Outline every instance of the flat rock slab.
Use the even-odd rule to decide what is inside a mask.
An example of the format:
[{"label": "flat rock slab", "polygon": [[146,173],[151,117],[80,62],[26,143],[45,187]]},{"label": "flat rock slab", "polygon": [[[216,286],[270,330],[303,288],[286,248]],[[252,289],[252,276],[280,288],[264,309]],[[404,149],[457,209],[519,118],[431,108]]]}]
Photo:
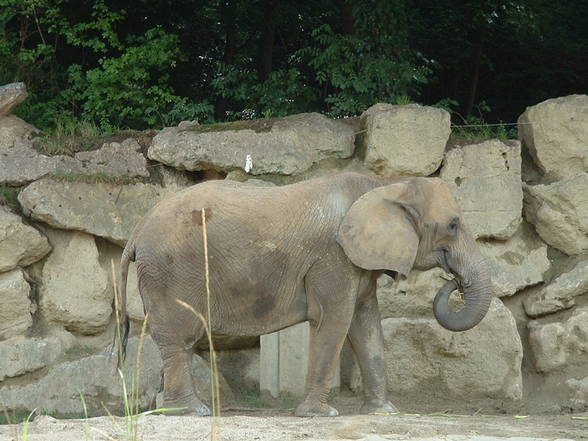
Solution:
[{"label": "flat rock slab", "polygon": [[540,237],[548,244],[569,255],[576,255],[585,253],[588,249],[588,173],[580,173],[572,178],[560,181],[547,185],[524,185],[525,196],[524,203],[525,218],[533,224]]},{"label": "flat rock slab", "polygon": [[576,264],[573,269],[560,275],[539,291],[532,294],[525,298],[523,302],[526,314],[532,317],[537,317],[553,313],[574,307],[576,304],[576,297],[583,295],[588,294],[588,258]]},{"label": "flat rock slab", "polygon": [[176,189],[165,189],[157,185],[140,183],[125,185],[102,183],[70,182],[49,178],[44,178],[32,183],[19,193],[18,199],[26,215],[60,229],[83,231],[106,239],[118,245],[124,245],[128,239],[132,230],[141,217],[165,195]]},{"label": "flat rock slab", "polygon": [[549,179],[562,179],[569,178],[581,172],[588,172],[588,95],[572,95],[568,96],[550,99],[528,108],[519,118],[518,123],[519,136],[534,161],[539,168]]},{"label": "flat rock slab", "polygon": [[[586,439],[585,421],[574,420],[568,415],[557,416],[541,415],[518,419],[512,415],[502,416],[454,416],[450,417],[408,414],[401,414],[389,416],[347,415],[334,418],[296,418],[283,411],[280,416],[266,410],[247,415],[225,416],[217,420],[218,439],[225,441],[322,441],[326,440],[391,441],[567,441]],[[28,441],[77,441],[85,439],[85,429],[98,439],[108,439],[102,433],[113,439],[123,439],[125,423],[123,418],[100,417],[83,420],[60,420],[47,416],[39,416],[29,426]],[[151,415],[138,419],[138,431],[141,439],[146,441],[210,439],[212,418]],[[14,433],[22,433],[22,426],[0,426],[0,441],[14,440]]]},{"label": "flat rock slab", "polygon": [[527,287],[535,285],[544,281],[544,275],[552,265],[547,256],[547,247],[537,236],[527,224],[522,224],[514,236],[506,241],[479,241],[482,252],[490,258],[490,265],[494,268],[490,271],[495,295],[499,297],[510,296]]},{"label": "flat rock slab", "polygon": [[522,218],[523,194],[521,180],[521,154],[520,143],[513,141],[505,143],[495,139],[480,143],[455,148],[446,153],[440,176],[451,188],[464,214],[465,223],[476,238],[493,238],[505,240],[512,236],[517,230]]},{"label": "flat rock slab", "polygon": [[6,85],[0,86],[0,117],[10,114],[15,107],[26,99],[27,95],[27,92],[25,83],[20,82],[18,83],[11,83]]},{"label": "flat rock slab", "polygon": [[288,116],[284,118],[243,121],[205,126],[174,127],[162,130],[154,139],[148,151],[148,158],[182,170],[202,170],[213,169],[223,171],[242,169],[253,175],[270,174],[290,175],[302,173],[307,170],[315,163],[328,158],[348,158],[354,153],[354,129],[346,124],[315,113]]},{"label": "flat rock slab", "polygon": [[79,152],[73,156],[61,155],[47,155],[40,152],[33,147],[34,142],[33,138],[39,131],[16,116],[0,117],[0,184],[20,186],[41,178],[46,175],[51,174],[82,175],[95,175],[113,177],[149,177],[146,158],[142,154],[140,145],[135,139],[129,138],[119,142],[106,143],[98,150]]}]

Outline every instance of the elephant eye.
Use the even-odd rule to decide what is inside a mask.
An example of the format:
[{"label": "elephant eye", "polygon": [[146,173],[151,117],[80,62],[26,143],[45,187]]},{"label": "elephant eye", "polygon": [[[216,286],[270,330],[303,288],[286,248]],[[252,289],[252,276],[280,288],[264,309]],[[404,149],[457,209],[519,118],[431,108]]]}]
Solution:
[{"label": "elephant eye", "polygon": [[452,233],[456,233],[459,225],[459,219],[455,218],[449,223],[448,228],[448,230]]}]

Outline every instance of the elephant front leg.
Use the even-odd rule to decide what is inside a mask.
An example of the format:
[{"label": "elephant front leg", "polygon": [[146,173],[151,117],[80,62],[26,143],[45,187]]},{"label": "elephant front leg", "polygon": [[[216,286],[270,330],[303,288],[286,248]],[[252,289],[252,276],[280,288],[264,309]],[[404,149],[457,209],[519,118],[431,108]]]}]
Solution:
[{"label": "elephant front leg", "polygon": [[175,409],[165,413],[178,415],[189,414],[195,414],[201,416],[206,416],[210,415],[210,411],[208,407],[197,398],[194,391],[191,372],[192,360],[191,352],[181,348],[166,348],[162,350],[164,374],[164,400],[163,407],[167,409]]},{"label": "elephant front leg", "polygon": [[396,413],[397,409],[386,399],[386,382],[384,352],[384,342],[378,305],[374,287],[372,291],[357,307],[349,331],[349,339],[360,367],[363,383],[365,402],[361,409],[361,413],[378,414],[389,414]]}]

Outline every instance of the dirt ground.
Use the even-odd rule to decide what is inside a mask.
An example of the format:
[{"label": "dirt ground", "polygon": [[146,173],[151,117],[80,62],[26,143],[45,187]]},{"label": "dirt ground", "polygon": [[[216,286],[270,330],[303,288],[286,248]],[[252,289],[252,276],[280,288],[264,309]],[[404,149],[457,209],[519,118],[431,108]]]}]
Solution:
[{"label": "dirt ground", "polygon": [[[386,440],[453,441],[507,441],[572,440],[588,440],[588,414],[528,415],[496,415],[414,414],[402,413],[384,416],[350,414],[344,409],[341,416],[333,418],[297,418],[292,416],[292,410],[248,409],[234,409],[224,413],[222,417],[216,419],[217,435],[215,439],[229,441],[254,441],[347,440],[381,441]],[[38,416],[26,429],[21,425],[0,425],[0,441],[86,441],[90,440],[129,441],[165,441],[204,440],[211,439],[212,419],[189,416],[150,415],[139,418],[136,439],[129,435],[125,419],[120,417],[100,417],[81,420],[60,420],[47,416]]]}]

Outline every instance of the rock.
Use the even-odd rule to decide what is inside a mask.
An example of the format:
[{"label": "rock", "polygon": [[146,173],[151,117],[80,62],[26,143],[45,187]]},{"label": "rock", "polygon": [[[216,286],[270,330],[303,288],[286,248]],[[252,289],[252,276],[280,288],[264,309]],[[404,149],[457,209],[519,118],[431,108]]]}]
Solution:
[{"label": "rock", "polygon": [[75,339],[72,334],[62,331],[44,338],[39,337],[29,338],[22,336],[14,337],[6,341],[0,342],[0,382],[9,377],[14,377],[38,370],[51,364],[73,346]]},{"label": "rock", "polygon": [[34,228],[23,223],[21,217],[9,211],[7,207],[0,206],[0,272],[8,271],[18,266],[27,266],[43,258],[51,249],[47,238]]},{"label": "rock", "polygon": [[[210,362],[204,359],[198,355],[194,354],[192,362],[192,372],[194,383],[194,388],[198,397],[210,407],[212,399],[211,391]],[[221,405],[225,405],[234,402],[235,400],[233,393],[229,385],[223,375],[220,367],[217,362],[217,369],[219,382]]]},{"label": "rock", "polygon": [[572,405],[579,407],[584,407],[588,406],[588,376],[582,379],[578,379],[572,378],[566,381],[566,384],[572,393]]},{"label": "rock", "polygon": [[19,104],[25,100],[28,95],[26,89],[26,84],[21,82],[19,83],[11,83],[0,87],[0,117],[10,114],[15,107]]},{"label": "rock", "polygon": [[419,271],[415,270],[411,271],[406,279],[402,280],[394,280],[386,275],[381,276],[378,280],[377,294],[381,318],[434,318],[433,313],[433,300],[438,290],[447,281],[442,278],[446,273],[440,268],[436,268],[428,271]]},{"label": "rock", "polygon": [[58,169],[63,170],[71,170],[75,162],[73,158],[61,156],[51,157],[41,154],[33,148],[31,139],[38,130],[15,116],[0,118],[0,164],[0,184],[5,184],[17,186],[26,184]]},{"label": "rock", "polygon": [[529,341],[537,371],[542,373],[555,371],[563,367],[569,368],[575,365],[584,368],[588,362],[588,308],[582,308],[575,311],[568,320],[562,323],[557,322],[551,323],[542,323],[536,320],[529,321],[527,326],[529,330]]},{"label": "rock", "polygon": [[571,255],[581,254],[588,251],[588,197],[588,173],[581,173],[568,180],[559,181],[549,185],[524,185],[525,194],[524,209],[527,220],[533,224],[538,234],[545,242],[566,254]]},{"label": "rock", "polygon": [[[89,415],[105,415],[105,407],[111,412],[123,414],[124,394],[116,367],[116,358],[104,353],[66,362],[52,366],[44,376],[34,382],[22,385],[18,384],[9,386],[0,387],[0,400],[8,412],[30,410],[38,408],[52,414],[63,415],[85,413],[80,396],[83,396]],[[140,385],[139,403],[141,409],[149,408],[154,403],[155,397],[161,386],[162,365],[158,349],[150,338],[146,338],[142,350],[139,379]],[[139,338],[131,338],[128,345],[127,358],[123,371],[130,400],[132,387],[131,383],[136,371],[136,356],[139,346]]]},{"label": "rock", "polygon": [[487,398],[518,400],[522,398],[522,377],[521,373],[522,347],[515,321],[508,309],[498,299],[494,299],[489,312],[479,325],[467,332],[455,333],[441,328],[435,320],[408,318],[390,318],[382,321],[385,341],[385,358],[388,386],[391,392],[398,394],[416,394],[423,397],[429,396],[433,393],[468,399]]},{"label": "rock", "polygon": [[530,295],[523,302],[526,314],[532,317],[537,317],[574,307],[576,303],[574,298],[588,293],[588,259],[577,263],[573,269],[558,276],[550,283],[541,290]]},{"label": "rock", "polygon": [[114,177],[149,177],[150,175],[147,169],[147,162],[141,151],[141,147],[137,141],[132,138],[128,138],[121,143],[115,142],[109,143],[105,143],[99,150],[79,152],[75,154],[75,159],[80,162],[75,172],[88,175],[99,174]]},{"label": "rock", "polygon": [[352,128],[346,124],[315,113],[297,115],[276,119],[265,119],[181,128],[177,127],[164,129],[154,138],[148,152],[149,158],[182,170],[201,170],[212,169],[224,171],[243,169],[254,175],[267,174],[281,174],[285,175],[298,174],[308,169],[315,163],[327,158],[348,158],[354,153],[354,133]]},{"label": "rock", "polygon": [[465,223],[476,238],[493,238],[506,240],[515,233],[522,219],[523,193],[521,183],[521,158],[520,143],[513,141],[507,144],[497,140],[490,140],[477,144],[473,144],[455,148],[446,154],[440,176],[451,188],[463,212]]},{"label": "rock", "polygon": [[389,177],[408,175],[427,176],[436,171],[441,164],[445,148],[451,131],[450,126],[450,116],[448,112],[437,108],[420,106],[415,104],[400,106],[380,103],[369,108],[361,116],[361,128],[365,131],[359,138],[360,145],[365,151],[365,164],[372,170],[381,175]]},{"label": "rock", "polygon": [[122,177],[149,177],[145,156],[140,152],[141,148],[135,139],[130,138],[120,143],[107,143],[99,150],[75,153],[75,157],[63,155],[49,156],[41,153],[33,147],[33,136],[39,131],[15,116],[0,118],[0,159],[3,167],[0,167],[0,183],[17,186],[23,185],[41,178],[49,174],[76,175]]},{"label": "rock", "polygon": [[57,323],[61,324],[70,331],[85,334],[96,334],[103,331],[109,323],[112,311],[113,294],[109,280],[109,273],[100,266],[98,259],[98,251],[93,237],[83,233],[70,233],[58,231],[53,231],[49,236],[54,249],[44,265],[42,271],[42,277],[39,290],[40,294],[40,308],[42,316],[50,323]]},{"label": "rock", "polygon": [[586,142],[588,138],[588,95],[573,95],[547,100],[529,108],[519,117],[518,124],[519,136],[524,146],[529,152],[537,166],[549,177],[557,180],[570,178],[579,173],[588,172],[588,146]]},{"label": "rock", "polygon": [[[252,391],[259,391],[260,369],[260,350],[258,346],[254,348],[227,350],[219,350],[216,354],[218,368],[233,392],[239,395]],[[206,352],[202,354],[203,358],[207,359],[210,353]]]},{"label": "rock", "polygon": [[31,292],[31,289],[22,270],[17,269],[7,273],[0,274],[0,314],[0,341],[23,333],[32,326],[33,322],[32,315],[35,309],[29,297]]},{"label": "rock", "polygon": [[[126,288],[126,314],[132,320],[142,322],[145,317],[143,303],[138,288],[138,283],[135,262],[130,262]],[[122,248],[106,241],[97,240],[96,244],[98,248],[100,264],[105,272],[109,275],[109,290],[113,293],[112,278],[112,263],[114,262],[117,283],[120,284],[119,273],[120,275],[120,263],[122,252]]]},{"label": "rock", "polygon": [[106,239],[118,245],[125,245],[135,225],[145,213],[171,191],[155,185],[139,183],[126,185],[119,185],[104,183],[67,182],[50,178],[45,178],[31,184],[19,193],[18,199],[26,215],[60,229],[83,231]]},{"label": "rock", "polygon": [[489,263],[494,267],[490,272],[495,294],[499,297],[510,296],[524,288],[544,282],[544,275],[551,265],[547,255],[547,246],[539,240],[528,225],[523,224],[513,237],[504,242],[500,241],[479,241],[482,253],[489,257]]},{"label": "rock", "polygon": [[161,164],[157,168],[160,174],[163,187],[167,189],[173,189],[177,191],[188,187],[196,184],[197,182],[190,175],[191,172],[177,170],[173,168]]}]

